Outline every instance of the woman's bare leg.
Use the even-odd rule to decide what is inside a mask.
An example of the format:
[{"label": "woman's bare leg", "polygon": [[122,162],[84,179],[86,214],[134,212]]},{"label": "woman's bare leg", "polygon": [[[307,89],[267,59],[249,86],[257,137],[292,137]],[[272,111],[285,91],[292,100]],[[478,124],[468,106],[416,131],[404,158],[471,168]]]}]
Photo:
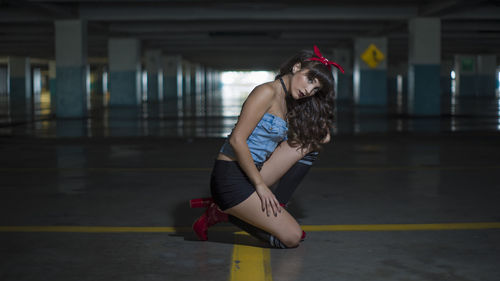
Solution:
[{"label": "woman's bare leg", "polygon": [[291,147],[285,140],[277,147],[270,157],[264,164],[260,172],[266,185],[271,186],[279,180],[294,164],[305,156],[309,151],[307,150],[302,150],[295,148]]},{"label": "woman's bare leg", "polygon": [[296,220],[284,209],[276,216],[267,216],[265,212],[262,211],[261,205],[261,201],[256,192],[253,192],[251,196],[241,203],[224,211],[224,212],[258,228],[270,234],[276,238],[287,247],[297,247],[302,237],[302,230]]},{"label": "woman's bare leg", "polygon": [[[307,156],[303,157],[309,152],[304,150],[298,150],[289,146],[287,142],[282,142],[276,149],[271,156],[265,163],[261,170],[261,174],[266,184],[269,186],[282,179],[274,191],[279,202],[283,204],[286,204],[300,182],[308,171],[312,163],[306,164],[302,163]],[[298,241],[302,239],[302,231],[293,217],[287,212],[283,210],[287,214],[283,222],[289,226],[282,228],[273,222],[270,226],[275,228],[271,231],[266,227],[259,227],[263,224],[251,223],[255,221],[248,218],[249,213],[258,212],[265,218],[270,218],[258,207],[248,209],[248,207],[238,207],[244,203],[241,203],[232,209],[235,212],[231,213],[231,209],[224,211],[229,214],[229,221],[262,241],[271,243],[272,246],[281,248],[280,242],[287,247],[296,247],[291,245],[297,243],[297,234],[300,234]],[[290,227],[295,228],[295,235],[291,234],[292,238],[283,236],[294,232],[289,230]],[[255,192],[253,196],[259,199]],[[275,237],[280,240],[272,241]]]}]

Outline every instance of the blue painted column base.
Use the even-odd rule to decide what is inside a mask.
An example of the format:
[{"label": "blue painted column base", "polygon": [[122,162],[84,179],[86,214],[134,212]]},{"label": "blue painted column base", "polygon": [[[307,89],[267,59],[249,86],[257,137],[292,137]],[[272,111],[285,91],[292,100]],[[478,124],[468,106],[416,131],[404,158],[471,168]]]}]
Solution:
[{"label": "blue painted column base", "polygon": [[402,107],[402,113],[408,114],[408,102],[409,98],[408,89],[408,75],[404,75],[402,81],[402,99],[401,103]]},{"label": "blue painted column base", "polygon": [[19,116],[28,114],[30,111],[31,99],[30,95],[26,86],[26,77],[11,77],[9,82],[10,84],[10,90],[9,99],[10,109],[11,115]]},{"label": "blue painted column base", "polygon": [[409,73],[409,99],[408,103],[409,107],[409,113],[412,115],[441,115],[441,100],[440,65],[411,65]]},{"label": "blue painted column base", "polygon": [[169,100],[173,99],[177,99],[177,77],[175,76],[165,76],[164,79],[164,99],[168,101]]},{"label": "blue painted column base", "polygon": [[56,83],[57,83],[55,78],[53,78],[49,80],[50,99],[50,104],[51,112],[54,113],[56,112],[57,102],[56,87]]},{"label": "blue painted column base", "polygon": [[447,76],[441,76],[440,80],[441,82],[441,93],[445,95],[451,95],[451,84],[452,82],[451,77]]},{"label": "blue painted column base", "polygon": [[460,75],[458,82],[458,86],[457,84],[459,96],[475,96],[476,94],[476,79],[475,75]]},{"label": "blue painted column base", "polygon": [[164,76],[164,98],[163,103],[166,104],[166,109],[167,115],[175,116],[179,116],[179,110],[182,110],[182,96],[180,99],[177,95],[178,90],[177,77],[175,76]]},{"label": "blue painted column base", "polygon": [[359,95],[356,99],[356,105],[382,106],[387,106],[387,70],[360,70]]},{"label": "blue painted column base", "polygon": [[345,101],[352,100],[351,88],[350,86],[352,83],[352,75],[346,75],[339,73],[338,77],[336,99],[338,100]]},{"label": "blue painted column base", "polygon": [[110,106],[137,106],[140,102],[137,89],[139,85],[137,83],[137,75],[136,71],[116,71],[110,73],[109,89],[110,91]]},{"label": "blue painted column base", "polygon": [[388,103],[389,105],[393,105],[397,104],[397,77],[388,77],[387,80],[387,87],[388,93],[387,95],[388,99]]},{"label": "blue painted column base", "polygon": [[87,96],[85,77],[86,72],[84,66],[76,66],[74,67],[57,67],[56,72],[56,87],[57,91],[56,96],[57,97],[56,114],[57,118],[79,118],[87,116]]},{"label": "blue painted column base", "polygon": [[494,75],[477,75],[477,92],[478,96],[489,97],[494,97],[496,93],[495,94],[496,84],[496,80]]},{"label": "blue painted column base", "polygon": [[160,100],[159,95],[158,76],[157,72],[152,74],[148,74],[147,91],[147,101],[150,102],[157,102]]}]

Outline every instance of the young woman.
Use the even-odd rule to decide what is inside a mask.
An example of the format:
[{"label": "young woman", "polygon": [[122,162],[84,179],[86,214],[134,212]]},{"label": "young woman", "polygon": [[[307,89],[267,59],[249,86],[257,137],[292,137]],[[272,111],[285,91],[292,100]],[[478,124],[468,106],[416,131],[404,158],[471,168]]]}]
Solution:
[{"label": "young woman", "polygon": [[[339,65],[324,58],[315,45],[314,51],[306,50],[300,52],[285,63],[274,81],[257,86],[250,94],[244,103],[237,124],[222,146],[214,165],[211,177],[211,188],[212,198],[198,199],[191,200],[191,207],[207,207],[205,213],[194,222],[193,229],[200,240],[207,240],[207,231],[210,226],[223,221],[230,221],[259,239],[269,242],[273,247],[282,248],[296,247],[305,236],[296,220],[283,208],[315,159],[321,144],[329,142],[333,119],[334,101],[333,80],[331,64],[343,71]],[[274,192],[269,188],[279,180]]]}]

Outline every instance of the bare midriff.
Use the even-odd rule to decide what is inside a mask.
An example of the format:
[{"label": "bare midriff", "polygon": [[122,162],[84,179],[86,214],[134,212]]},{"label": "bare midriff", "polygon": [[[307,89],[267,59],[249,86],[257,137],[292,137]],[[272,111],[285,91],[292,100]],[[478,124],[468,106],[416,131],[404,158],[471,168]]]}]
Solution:
[{"label": "bare midriff", "polygon": [[236,161],[236,159],[228,156],[222,153],[219,153],[217,159],[217,160],[230,161]]}]

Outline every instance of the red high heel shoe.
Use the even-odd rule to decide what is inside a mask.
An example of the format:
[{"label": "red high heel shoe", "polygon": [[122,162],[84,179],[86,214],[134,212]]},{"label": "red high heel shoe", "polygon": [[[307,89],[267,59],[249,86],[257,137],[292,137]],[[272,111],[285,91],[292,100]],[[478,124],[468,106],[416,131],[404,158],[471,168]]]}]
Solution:
[{"label": "red high heel shoe", "polygon": [[190,202],[190,208],[208,208],[213,201],[213,199],[211,198],[200,198],[196,199],[191,199]]},{"label": "red high heel shoe", "polygon": [[[212,198],[199,198],[190,200],[190,208],[207,208],[204,214],[197,219],[193,224],[193,229],[201,241],[205,241],[208,239],[207,234],[209,227],[219,222],[227,222],[228,220],[227,214],[223,213],[214,202]],[[306,237],[306,232],[302,231],[301,241],[304,241]],[[280,203],[280,207],[286,208],[286,204]],[[211,217],[211,219],[208,218]]]},{"label": "red high heel shoe", "polygon": [[228,215],[222,212],[215,203],[212,202],[208,207],[204,213],[194,222],[192,227],[197,236],[198,236],[199,240],[204,241],[208,240],[208,228],[220,222],[228,222]]}]

